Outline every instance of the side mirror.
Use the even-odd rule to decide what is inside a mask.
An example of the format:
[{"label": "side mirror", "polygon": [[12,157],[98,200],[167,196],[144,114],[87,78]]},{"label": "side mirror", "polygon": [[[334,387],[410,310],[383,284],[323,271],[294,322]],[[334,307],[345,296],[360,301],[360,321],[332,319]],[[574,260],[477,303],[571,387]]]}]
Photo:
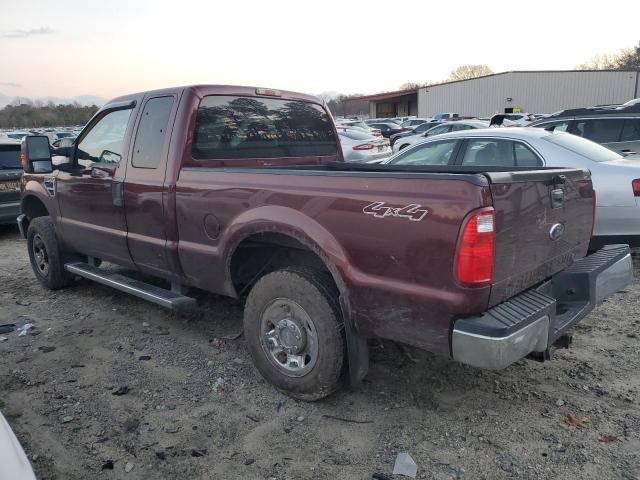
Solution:
[{"label": "side mirror", "polygon": [[21,151],[20,156],[22,165],[25,172],[30,173],[51,173],[53,168],[49,138],[45,136],[25,136],[21,143]]}]

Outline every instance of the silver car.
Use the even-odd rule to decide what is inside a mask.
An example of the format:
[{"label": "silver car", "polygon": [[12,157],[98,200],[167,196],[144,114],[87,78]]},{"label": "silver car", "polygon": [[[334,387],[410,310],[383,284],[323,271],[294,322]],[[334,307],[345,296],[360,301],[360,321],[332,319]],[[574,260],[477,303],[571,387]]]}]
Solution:
[{"label": "silver car", "polygon": [[425,138],[446,133],[453,131],[469,130],[472,129],[485,128],[489,127],[489,123],[481,120],[461,120],[459,121],[442,122],[423,133],[416,135],[406,136],[394,142],[393,151],[397,152],[411,145],[422,142]]},{"label": "silver car", "polygon": [[441,165],[519,167],[576,167],[587,168],[591,171],[596,197],[595,227],[591,248],[596,249],[606,244],[626,243],[632,246],[640,246],[640,160],[623,157],[617,153],[594,142],[571,134],[534,128],[513,127],[471,130],[443,134],[405,149],[391,157],[384,163],[398,165]]},{"label": "silver car", "polygon": [[388,141],[390,140],[372,136],[362,131],[351,129],[338,128],[338,134],[343,153],[344,160],[347,162],[368,162],[386,160],[391,154],[391,148]]}]

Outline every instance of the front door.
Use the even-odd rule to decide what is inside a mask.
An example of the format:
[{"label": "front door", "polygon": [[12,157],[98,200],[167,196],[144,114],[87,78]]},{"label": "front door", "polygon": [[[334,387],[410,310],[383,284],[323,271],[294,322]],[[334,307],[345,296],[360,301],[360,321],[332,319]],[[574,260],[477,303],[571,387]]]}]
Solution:
[{"label": "front door", "polygon": [[125,265],[131,265],[132,261],[128,250],[126,221],[123,207],[122,190],[127,163],[129,139],[131,135],[134,104],[128,103],[113,108],[109,108],[100,113],[78,139],[69,168],[59,171],[56,180],[56,194],[59,203],[62,232],[65,244],[74,251]]}]

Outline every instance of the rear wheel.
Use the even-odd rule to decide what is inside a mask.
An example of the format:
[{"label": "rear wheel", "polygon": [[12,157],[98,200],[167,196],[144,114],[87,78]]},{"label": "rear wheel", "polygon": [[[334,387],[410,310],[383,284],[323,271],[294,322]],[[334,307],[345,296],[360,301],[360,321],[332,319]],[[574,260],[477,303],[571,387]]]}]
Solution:
[{"label": "rear wheel", "polygon": [[246,302],[244,318],[244,330],[253,363],[264,378],[284,393],[298,399],[312,401],[328,396],[339,388],[345,364],[345,352],[344,329],[339,307],[336,301],[338,295],[329,274],[308,270],[289,268],[268,274],[261,278],[252,289]]},{"label": "rear wheel", "polygon": [[409,144],[404,144],[399,147],[399,151],[407,147],[408,145]]},{"label": "rear wheel", "polygon": [[27,233],[27,239],[28,251],[32,268],[36,277],[41,284],[47,288],[53,290],[62,288],[68,285],[72,279],[72,275],[65,271],[64,266],[63,253],[56,235],[52,220],[49,216],[35,218],[30,222]]}]

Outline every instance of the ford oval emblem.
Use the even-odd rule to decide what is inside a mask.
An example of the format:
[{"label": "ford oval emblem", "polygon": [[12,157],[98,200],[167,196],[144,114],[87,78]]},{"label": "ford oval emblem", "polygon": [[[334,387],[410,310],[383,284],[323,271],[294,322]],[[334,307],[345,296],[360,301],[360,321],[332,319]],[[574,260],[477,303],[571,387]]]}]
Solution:
[{"label": "ford oval emblem", "polygon": [[552,226],[549,232],[549,235],[551,239],[555,241],[560,239],[563,236],[565,228],[563,224],[557,223]]}]

